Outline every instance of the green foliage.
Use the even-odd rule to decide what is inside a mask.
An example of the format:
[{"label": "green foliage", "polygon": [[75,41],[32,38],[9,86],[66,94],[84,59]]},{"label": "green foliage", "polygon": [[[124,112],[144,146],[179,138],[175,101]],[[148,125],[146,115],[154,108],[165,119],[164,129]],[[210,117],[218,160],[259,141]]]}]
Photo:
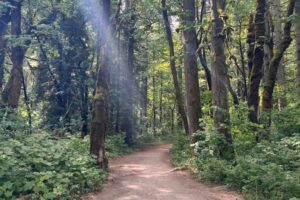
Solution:
[{"label": "green foliage", "polygon": [[171,153],[171,156],[173,165],[183,167],[187,166],[190,161],[191,161],[190,158],[192,158],[192,149],[189,144],[189,140],[182,132],[178,131],[175,136],[174,139],[173,146],[170,153]]},{"label": "green foliage", "polygon": [[199,131],[193,135],[198,141],[194,144],[190,145],[188,139],[181,135],[177,135],[172,150],[172,162],[177,166],[187,166],[195,173],[200,180],[225,184],[240,191],[245,195],[246,199],[277,199],[279,200],[300,198],[300,138],[298,132],[298,114],[299,110],[291,107],[280,113],[275,113],[276,117],[273,121],[279,121],[271,128],[272,142],[266,141],[257,144],[255,139],[257,135],[261,134],[262,127],[249,123],[247,117],[246,105],[242,105],[231,113],[231,130],[234,139],[235,155],[235,161],[231,162],[221,159],[218,155],[218,150],[222,140],[214,131],[211,120],[209,118],[205,120],[206,124],[202,123],[201,124],[205,131]]},{"label": "green foliage", "polygon": [[159,143],[158,141],[158,137],[156,137],[152,134],[154,133],[146,133],[142,135],[140,135],[140,136],[136,138],[135,146],[138,148],[141,148],[154,145],[155,144]]},{"label": "green foliage", "polygon": [[[253,198],[254,199],[288,199],[294,197],[299,197],[300,193],[300,187],[299,183],[300,177],[299,171],[287,171],[283,169],[283,167],[275,163],[270,162],[267,158],[263,159],[259,159],[255,157],[251,156],[237,158],[239,159],[237,161],[238,164],[232,168],[226,171],[227,178],[223,182],[227,183],[230,186],[241,190],[245,195]],[[255,193],[255,198],[252,197]]]},{"label": "green foliage", "polygon": [[24,196],[28,196],[32,199],[77,199],[81,193],[89,191],[102,184],[106,178],[106,174],[98,168],[94,159],[90,157],[88,150],[88,142],[74,137],[58,140],[49,138],[49,135],[43,134],[36,134],[29,136],[18,136],[13,138],[1,135],[0,146],[0,199],[15,199]]},{"label": "green foliage", "polygon": [[273,118],[275,129],[274,133],[276,133],[275,137],[283,138],[283,137],[295,135],[295,134],[300,135],[300,103],[296,103],[298,104],[295,104],[286,108],[280,112],[274,112],[273,117]]},{"label": "green foliage", "polygon": [[131,150],[124,142],[125,137],[123,134],[120,134],[116,135],[108,136],[108,138],[106,140],[106,147],[105,145],[106,150],[106,154],[108,158],[112,158],[119,157],[121,156],[129,153],[132,152],[132,148]]},{"label": "green foliage", "polygon": [[237,157],[237,165],[227,171],[228,175],[225,181],[230,186],[241,189],[245,194],[251,195],[255,193],[258,199],[288,199],[294,197],[299,197],[300,193],[300,178],[299,173],[300,165],[300,148],[299,137],[292,137],[283,139],[277,142],[269,143],[260,143],[248,153]]},{"label": "green foliage", "polygon": [[0,125],[0,134],[3,134],[9,136],[14,136],[18,135],[22,133],[25,134],[29,134],[30,132],[30,128],[28,124],[28,120],[27,119],[20,116],[16,117],[15,116],[13,117],[5,116],[7,117],[3,117],[1,122]]},{"label": "green foliage", "polygon": [[201,160],[202,159],[197,159],[196,165],[197,163],[197,169],[199,173],[197,174],[199,179],[202,180],[206,181],[210,181],[219,183],[224,182],[228,175],[227,174],[227,170],[231,168],[231,163],[228,162],[228,161],[220,159],[215,157],[210,157],[212,158],[208,158]]}]

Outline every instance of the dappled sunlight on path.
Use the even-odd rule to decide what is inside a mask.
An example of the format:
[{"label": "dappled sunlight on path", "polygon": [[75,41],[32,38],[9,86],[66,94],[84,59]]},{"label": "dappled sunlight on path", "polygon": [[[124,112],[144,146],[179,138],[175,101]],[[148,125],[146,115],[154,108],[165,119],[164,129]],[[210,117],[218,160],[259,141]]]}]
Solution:
[{"label": "dappled sunlight on path", "polygon": [[100,193],[89,196],[89,199],[94,200],[242,200],[240,196],[225,191],[221,191],[220,187],[204,185],[204,184],[196,182],[187,171],[182,171],[174,170],[170,163],[169,150],[171,145],[162,145],[150,148],[143,151],[139,152],[120,158],[110,161],[110,175],[108,183]]}]

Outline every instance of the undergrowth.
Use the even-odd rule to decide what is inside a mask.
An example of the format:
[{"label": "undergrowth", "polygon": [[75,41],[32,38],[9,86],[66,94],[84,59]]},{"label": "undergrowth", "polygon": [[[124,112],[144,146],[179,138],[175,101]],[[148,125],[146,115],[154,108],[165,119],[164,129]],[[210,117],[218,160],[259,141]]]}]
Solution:
[{"label": "undergrowth", "polygon": [[75,137],[70,137],[58,140],[53,139],[49,139],[49,134],[34,134],[29,136],[23,136],[13,137],[1,136],[0,143],[0,199],[15,199],[19,197],[26,197],[32,199],[78,199],[80,194],[91,191],[103,184],[106,179],[106,173],[98,168],[95,160],[89,155],[88,146],[88,142]]},{"label": "undergrowth", "polygon": [[[257,132],[253,133],[253,124],[249,123],[242,107],[232,113],[232,123],[230,128],[234,138],[235,156],[235,161],[228,161],[220,158],[217,152],[219,143],[218,134],[214,131],[212,123],[210,119],[206,119],[204,130],[198,132],[193,135],[199,139],[195,144],[190,145],[189,142],[183,134],[179,133],[175,136],[173,147],[171,151],[172,161],[175,166],[188,167],[202,181],[206,181],[225,184],[231,188],[238,190],[244,194],[245,199],[266,200],[266,199],[279,200],[292,200],[300,199],[300,118],[297,117],[299,113],[299,109],[287,109],[281,113],[274,113],[274,121],[281,122],[271,127],[271,141],[262,141],[256,144],[255,137],[260,134],[264,134],[262,127],[256,127]],[[286,119],[287,115],[290,118]]]},{"label": "undergrowth", "polygon": [[[107,174],[98,167],[95,159],[89,153],[89,136],[83,140],[75,135],[67,135],[62,138],[53,137],[48,132],[42,131],[31,134],[24,128],[22,132],[12,125],[14,132],[9,132],[4,128],[11,124],[5,124],[3,129],[0,128],[0,163],[0,199],[7,199],[11,200],[19,198],[44,200],[61,199],[68,200],[79,199],[82,194],[95,191],[106,181]],[[158,141],[155,137],[148,135],[139,138],[135,146],[130,148],[124,143],[124,134],[116,134],[107,137],[106,142],[106,156],[111,159],[125,155],[137,150],[156,144]],[[18,123],[11,123],[13,125]]]}]

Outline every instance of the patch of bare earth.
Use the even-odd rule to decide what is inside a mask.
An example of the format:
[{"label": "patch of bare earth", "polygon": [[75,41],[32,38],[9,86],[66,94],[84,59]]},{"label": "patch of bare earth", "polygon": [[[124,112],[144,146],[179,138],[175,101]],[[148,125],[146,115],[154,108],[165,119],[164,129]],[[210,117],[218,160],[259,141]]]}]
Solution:
[{"label": "patch of bare earth", "polygon": [[95,200],[242,200],[241,196],[224,190],[219,186],[212,186],[197,182],[189,173],[188,171],[176,170],[171,166],[169,152],[171,145],[160,145],[120,158],[110,161],[110,175],[109,180],[100,193],[94,194],[84,199]]}]

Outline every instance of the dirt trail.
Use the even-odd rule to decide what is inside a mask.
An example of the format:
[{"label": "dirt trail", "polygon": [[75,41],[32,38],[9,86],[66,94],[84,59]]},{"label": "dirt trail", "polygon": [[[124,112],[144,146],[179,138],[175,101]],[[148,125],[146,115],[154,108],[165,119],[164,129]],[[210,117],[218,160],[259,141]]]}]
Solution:
[{"label": "dirt trail", "polygon": [[221,187],[204,185],[195,181],[188,172],[174,170],[170,163],[169,150],[171,145],[160,145],[120,158],[110,161],[110,173],[109,182],[104,187],[102,191],[89,197],[88,199],[95,200],[242,200],[241,196],[221,190]]}]

